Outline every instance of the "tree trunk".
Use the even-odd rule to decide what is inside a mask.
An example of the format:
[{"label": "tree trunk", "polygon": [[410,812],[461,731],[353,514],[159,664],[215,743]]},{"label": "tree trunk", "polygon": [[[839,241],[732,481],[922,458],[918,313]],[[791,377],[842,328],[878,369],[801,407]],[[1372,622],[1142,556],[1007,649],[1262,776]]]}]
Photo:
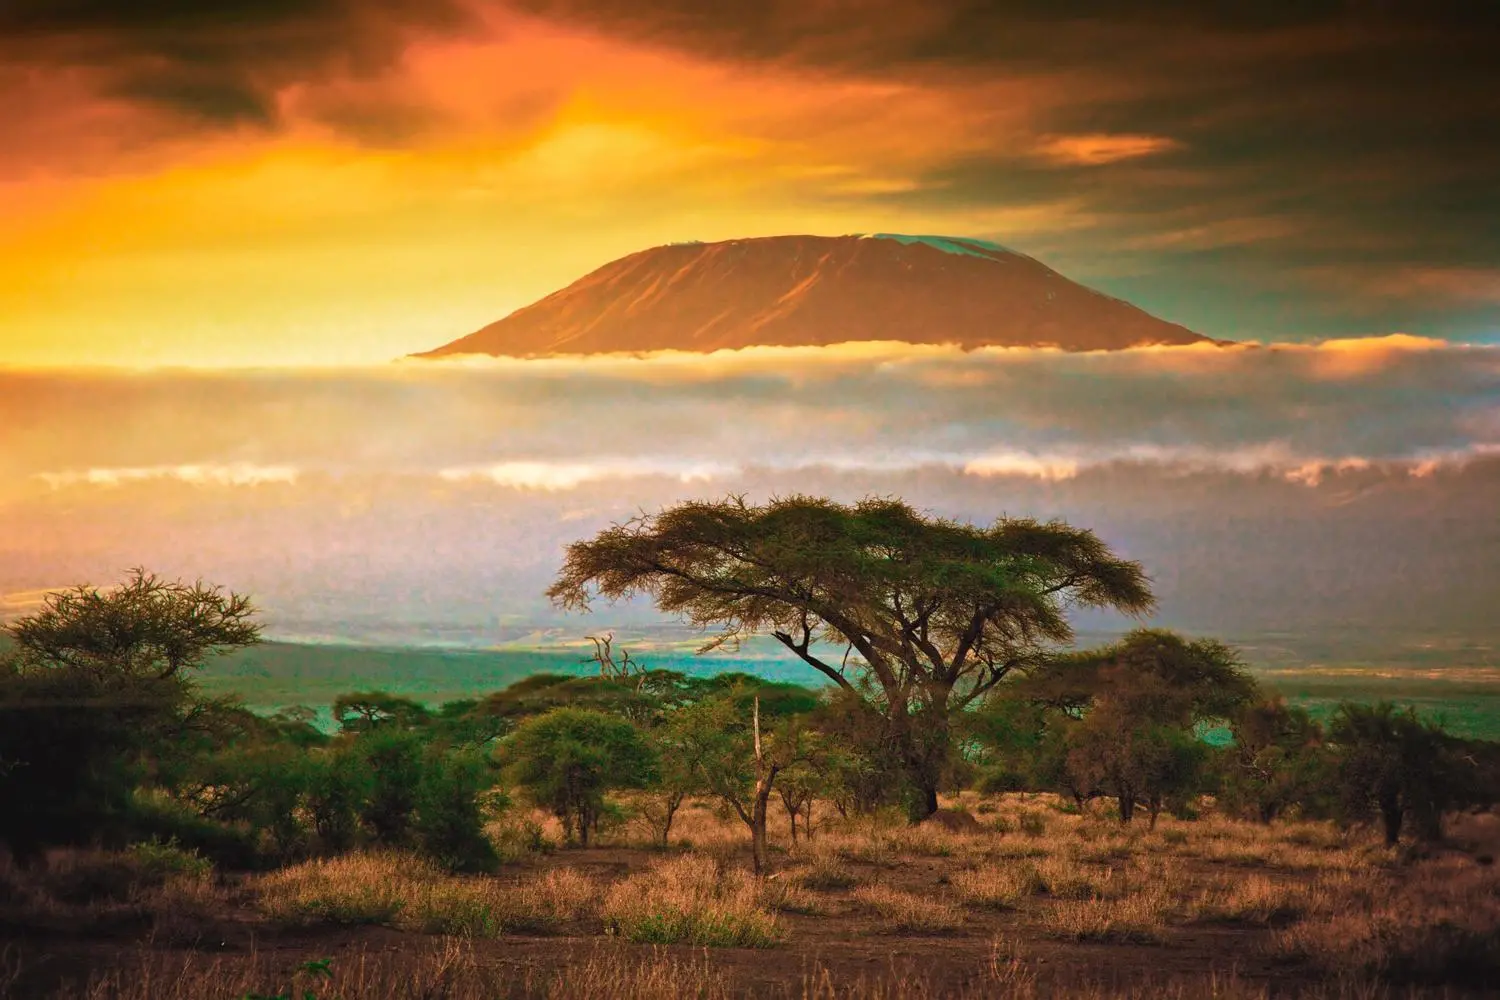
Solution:
[{"label": "tree trunk", "polygon": [[757,776],[750,821],[752,837],[752,858],[754,874],[758,876],[763,874],[767,866],[767,824],[768,804],[775,777],[779,769],[778,765],[766,763],[763,756],[759,717],[759,696],[754,699],[753,718],[754,751]]},{"label": "tree trunk", "polygon": [[1394,846],[1398,843],[1403,819],[1403,812],[1399,800],[1392,798],[1384,798],[1380,803],[1380,810],[1383,822],[1385,845]]},{"label": "tree trunk", "polygon": [[1121,794],[1117,796],[1119,816],[1122,825],[1128,824],[1132,821],[1135,805],[1135,801],[1133,795]]},{"label": "tree trunk", "polygon": [[580,846],[586,850],[589,846],[590,828],[592,824],[592,818],[586,810],[580,813],[578,826]]},{"label": "tree trunk", "polygon": [[939,807],[937,782],[933,782],[922,789],[923,797],[922,805],[924,810],[921,818],[925,819],[936,813]]},{"label": "tree trunk", "polygon": [[753,804],[751,826],[753,871],[758,876],[764,873],[767,867],[767,828],[768,804],[776,769],[773,765],[757,782]]},{"label": "tree trunk", "polygon": [[667,848],[670,830],[674,822],[676,813],[679,809],[686,795],[674,793],[668,797],[664,805],[664,817],[660,837],[660,847]]}]

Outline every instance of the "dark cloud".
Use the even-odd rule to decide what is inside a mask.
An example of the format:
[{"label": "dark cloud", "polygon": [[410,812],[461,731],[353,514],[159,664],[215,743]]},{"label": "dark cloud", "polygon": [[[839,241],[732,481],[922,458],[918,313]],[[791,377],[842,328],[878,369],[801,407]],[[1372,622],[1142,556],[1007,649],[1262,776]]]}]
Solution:
[{"label": "dark cloud", "polygon": [[98,75],[105,95],[169,110],[201,124],[269,126],[275,124],[275,88],[333,73],[373,73],[391,63],[416,31],[458,31],[471,24],[466,6],[457,0],[239,0],[208,3],[189,0],[58,0],[15,0],[0,6],[0,49],[9,61],[72,66]]}]

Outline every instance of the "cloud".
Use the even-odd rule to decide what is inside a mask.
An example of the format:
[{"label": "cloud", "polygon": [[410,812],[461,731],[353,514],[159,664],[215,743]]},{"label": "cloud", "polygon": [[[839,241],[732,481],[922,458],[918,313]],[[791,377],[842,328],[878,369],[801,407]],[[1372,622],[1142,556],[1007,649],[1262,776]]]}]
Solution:
[{"label": "cloud", "polygon": [[1036,147],[1037,154],[1047,160],[1062,164],[1088,166],[1097,166],[1154,155],[1180,148],[1180,144],[1167,137],[1147,135],[1109,134],[1046,136]]},{"label": "cloud", "polygon": [[408,362],[378,369],[281,371],[0,372],[0,423],[9,428],[0,474],[61,489],[167,479],[213,487],[299,482],[304,476],[402,475],[448,484],[559,491],[597,482],[655,478],[679,484],[720,481],[754,468],[884,471],[943,467],[985,477],[1073,478],[1089,468],[1119,463],[1280,475],[1299,483],[1366,466],[1465,461],[1500,443],[1500,347],[1464,346],[1400,335],[1318,343],[1157,348],[1073,354],[1047,349],[982,349],[878,343],[654,355]]},{"label": "cloud", "polygon": [[934,513],[983,523],[1002,514],[1061,518],[1092,529],[1153,574],[1165,624],[1201,630],[1322,627],[1332,620],[1365,627],[1485,629],[1500,595],[1500,537],[1493,506],[1500,489],[1500,346],[1456,346],[1397,336],[1296,344],[1201,346],[1074,354],[1044,349],[976,349],[879,343],[684,354],[394,364],[372,369],[0,371],[0,593],[29,591],[67,581],[109,582],[131,566],[222,583],[256,595],[275,634],[401,637],[461,634],[492,643],[497,613],[525,622],[559,622],[542,597],[568,543],[621,519],[691,497],[896,494]]},{"label": "cloud", "polygon": [[170,466],[132,467],[96,467],[80,470],[36,472],[36,477],[54,489],[78,485],[116,487],[123,484],[154,480],[169,479],[195,486],[253,486],[276,483],[291,484],[297,482],[298,470],[291,466],[260,466],[247,463],[233,463],[228,465],[208,464],[189,464]]},{"label": "cloud", "polygon": [[437,474],[441,479],[452,482],[483,481],[510,488],[552,491],[570,490],[583,484],[612,479],[629,479],[658,476],[674,479],[682,483],[707,482],[734,470],[724,466],[709,464],[682,466],[667,462],[645,462],[621,460],[587,463],[577,462],[525,461],[502,462],[486,466],[441,469]]}]

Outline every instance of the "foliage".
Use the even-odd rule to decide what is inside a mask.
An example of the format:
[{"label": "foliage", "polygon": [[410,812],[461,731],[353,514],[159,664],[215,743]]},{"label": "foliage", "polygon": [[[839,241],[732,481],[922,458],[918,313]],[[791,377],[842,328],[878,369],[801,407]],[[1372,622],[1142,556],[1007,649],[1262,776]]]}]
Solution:
[{"label": "foliage", "polygon": [[[1213,639],[1189,640],[1165,630],[1139,629],[1105,649],[1066,655],[1035,671],[1017,687],[1019,693],[1076,722],[1056,724],[1064,735],[1066,786],[1079,799],[1098,792],[1115,797],[1121,822],[1130,822],[1138,804],[1147,808],[1153,828],[1161,809],[1173,798],[1183,802],[1203,786],[1209,752],[1197,735],[1205,725],[1235,716],[1256,694],[1256,687],[1232,650]],[[1046,740],[1045,731],[1033,746],[1061,749]]]},{"label": "foliage", "polygon": [[1328,784],[1327,756],[1323,750],[1323,729],[1303,710],[1287,705],[1282,698],[1264,699],[1245,705],[1232,722],[1233,743],[1222,756],[1221,802],[1229,809],[1267,823],[1295,808],[1305,815],[1320,815],[1326,811],[1323,790]]},{"label": "foliage", "polygon": [[[1115,557],[1093,533],[1060,523],[1002,519],[988,529],[924,516],[902,501],[870,498],[848,507],[827,499],[793,496],[754,506],[735,496],[719,502],[689,502],[612,527],[593,539],[572,544],[549,597],[565,608],[585,608],[594,593],[612,600],[645,593],[662,609],[719,632],[710,647],[766,633],[844,690],[858,694],[857,676],[873,677],[880,694],[879,701],[911,781],[920,793],[913,801],[915,817],[932,813],[949,750],[950,713],[976,701],[1013,670],[1038,661],[1049,649],[1072,638],[1064,607],[1100,607],[1132,612],[1149,608],[1152,600],[1139,565]],[[859,658],[836,665],[818,653],[818,641],[844,647]]]},{"label": "foliage", "polygon": [[1336,794],[1339,813],[1348,822],[1379,817],[1387,844],[1395,844],[1404,828],[1411,828],[1419,839],[1434,840],[1441,838],[1443,812],[1466,799],[1469,770],[1458,754],[1457,741],[1443,733],[1441,727],[1420,719],[1412,709],[1401,711],[1387,701],[1372,705],[1342,704],[1329,725],[1329,741],[1335,757]]},{"label": "foliage", "polygon": [[360,810],[368,795],[370,776],[362,760],[345,745],[310,754],[307,762],[305,802],[320,849],[326,853],[338,853],[349,850],[358,842]]},{"label": "foliage", "polygon": [[377,725],[365,732],[353,745],[368,776],[366,795],[359,814],[376,844],[391,847],[404,847],[411,843],[413,819],[423,776],[423,743],[414,732],[391,725]]},{"label": "foliage", "polygon": [[656,776],[658,763],[655,754],[640,729],[621,717],[590,709],[558,708],[526,721],[506,740],[505,751],[516,780],[539,804],[552,811],[563,824],[567,837],[587,846],[602,811],[605,795],[609,790],[645,787]]},{"label": "foliage", "polygon": [[437,748],[428,750],[417,798],[413,832],[421,853],[451,871],[480,871],[492,869],[498,859],[493,845],[484,834],[484,823],[489,814],[499,811],[506,804],[504,798],[491,794],[499,777],[490,758],[473,750],[446,751]]},{"label": "foliage", "polygon": [[135,788],[178,754],[178,748],[202,729],[218,706],[193,699],[188,673],[212,655],[260,641],[254,608],[246,597],[200,583],[169,582],[137,569],[118,587],[107,590],[84,586],[45,596],[43,608],[5,627],[17,648],[0,666],[0,797],[11,806],[0,812],[0,838],[22,862],[35,858],[46,846],[118,839],[123,836]]},{"label": "foliage", "polygon": [[414,700],[382,691],[368,691],[341,695],[333,703],[333,715],[345,733],[360,733],[382,728],[408,729],[425,725],[429,720],[430,714],[424,706]]}]

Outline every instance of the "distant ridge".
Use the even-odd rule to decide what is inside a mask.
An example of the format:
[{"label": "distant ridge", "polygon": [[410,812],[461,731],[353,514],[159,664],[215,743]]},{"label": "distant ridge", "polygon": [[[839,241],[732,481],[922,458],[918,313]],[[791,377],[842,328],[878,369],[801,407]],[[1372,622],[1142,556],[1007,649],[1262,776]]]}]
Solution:
[{"label": "distant ridge", "polygon": [[474,333],[417,356],[431,358],[467,354],[522,357],[669,350],[701,352],[757,346],[820,346],[853,341],[900,341],[917,344],[958,344],[965,348],[989,346],[1048,346],[1078,351],[1206,342],[1210,339],[1071,281],[1036,260],[993,243],[962,237],[877,234],[835,237],[782,236],[703,243],[674,243],[637,252],[601,267],[572,284]]}]

